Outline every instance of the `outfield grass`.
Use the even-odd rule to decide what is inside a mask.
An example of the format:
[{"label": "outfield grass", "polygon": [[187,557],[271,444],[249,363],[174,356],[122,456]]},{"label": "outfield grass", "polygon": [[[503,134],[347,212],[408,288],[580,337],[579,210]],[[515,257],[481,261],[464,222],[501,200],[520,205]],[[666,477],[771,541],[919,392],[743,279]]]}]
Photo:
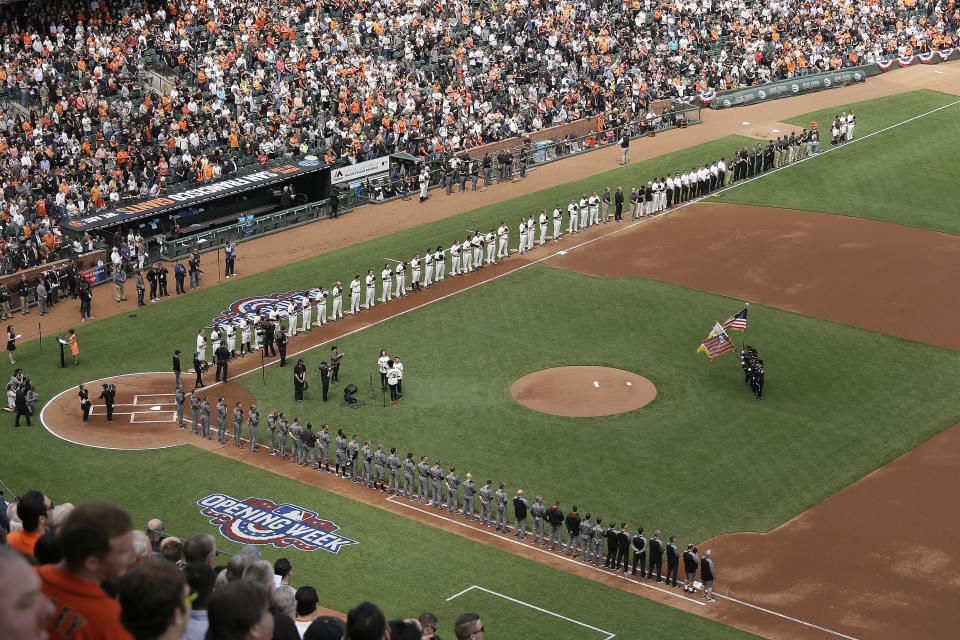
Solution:
[{"label": "outfield grass", "polygon": [[[960,197],[960,187],[955,168],[960,160],[960,147],[955,143],[960,137],[960,103],[877,135],[728,191],[722,195],[723,201],[841,214],[924,228],[960,235],[960,217],[951,205]],[[829,148],[830,124],[837,113],[853,108],[857,117],[855,136],[859,138],[960,99],[956,96],[929,90],[923,90],[812,112],[788,121],[802,127],[816,120],[820,125],[822,150]]]}]

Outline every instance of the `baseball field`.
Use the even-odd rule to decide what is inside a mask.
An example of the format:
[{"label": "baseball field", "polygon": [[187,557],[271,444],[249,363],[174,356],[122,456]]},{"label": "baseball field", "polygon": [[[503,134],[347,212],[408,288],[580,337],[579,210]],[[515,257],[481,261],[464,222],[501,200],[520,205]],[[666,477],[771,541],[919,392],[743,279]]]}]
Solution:
[{"label": "baseball field", "polygon": [[[5,428],[2,478],[17,493],[38,487],[58,502],[104,497],[127,507],[139,524],[158,516],[172,535],[219,531],[198,502],[213,494],[299,506],[340,527],[337,533],[355,542],[336,552],[262,546],[265,559],[289,558],[295,568],[291,584],[316,586],[324,606],[344,612],[364,599],[378,603],[390,618],[436,613],[442,637],[452,637],[452,620],[463,611],[478,611],[491,638],[643,638],[647,637],[900,638],[910,631],[943,638],[957,615],[946,605],[960,595],[960,578],[949,562],[957,518],[944,505],[957,498],[950,455],[960,448],[958,302],[951,288],[960,263],[958,95],[925,89],[856,102],[845,89],[823,95],[824,109],[784,117],[783,132],[855,108],[856,141],[809,158],[647,220],[601,225],[290,340],[288,360],[305,359],[310,385],[304,404],[294,404],[292,371],[254,354],[231,364],[231,383],[209,387],[210,400],[256,402],[264,414],[274,409],[419,456],[517,491],[635,527],[714,550],[719,601],[709,604],[675,589],[593,568],[437,511],[258,453],[196,438],[172,423],[172,350],[191,354],[196,333],[237,300],[340,282],[466,236],[468,229],[488,229],[607,187],[629,187],[715,159],[758,140],[738,133],[536,190],[499,202],[289,262],[278,243],[272,269],[245,274],[241,244],[240,278],[78,327],[82,366],[58,369],[51,338],[19,344],[16,357],[41,391],[43,428]],[[511,385],[528,374],[569,366],[608,367],[649,379],[657,395],[641,408],[604,415],[637,391],[631,386],[572,375],[527,390],[548,405],[577,397],[581,418],[535,411],[511,395]],[[711,329],[750,302],[744,342],[757,348],[766,364],[764,398],[757,402],[744,386],[736,353],[709,360],[695,350]],[[81,425],[75,385],[112,378],[120,393],[117,422],[107,425],[98,406],[89,425]],[[380,348],[404,359],[404,398],[383,407],[375,365]],[[329,403],[321,403],[317,366],[335,343],[346,355]],[[363,407],[341,407],[342,388],[356,383]],[[217,534],[220,549],[235,553],[241,545]],[[594,164],[601,151],[565,163]]]}]

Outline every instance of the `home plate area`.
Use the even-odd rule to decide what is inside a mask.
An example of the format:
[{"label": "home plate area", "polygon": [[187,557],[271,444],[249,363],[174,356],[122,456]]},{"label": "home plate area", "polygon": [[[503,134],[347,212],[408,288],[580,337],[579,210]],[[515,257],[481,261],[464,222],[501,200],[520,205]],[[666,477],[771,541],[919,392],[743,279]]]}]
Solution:
[{"label": "home plate area", "polygon": [[[130,424],[149,423],[171,423],[176,421],[176,411],[175,394],[134,394],[132,403],[115,403],[113,414],[116,423],[120,416],[129,416]],[[106,416],[106,407],[102,404],[92,404],[90,416]]]}]

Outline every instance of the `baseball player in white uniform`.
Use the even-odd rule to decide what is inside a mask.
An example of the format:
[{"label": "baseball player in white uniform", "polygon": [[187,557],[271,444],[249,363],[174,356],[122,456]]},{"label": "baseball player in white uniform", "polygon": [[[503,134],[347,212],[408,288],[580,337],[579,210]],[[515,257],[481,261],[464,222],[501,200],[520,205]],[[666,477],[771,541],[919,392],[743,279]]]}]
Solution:
[{"label": "baseball player in white uniform", "polygon": [[358,273],[350,284],[350,314],[357,314],[360,309],[360,300],[362,283],[361,278]]},{"label": "baseball player in white uniform", "polygon": [[339,280],[335,286],[332,293],[333,305],[333,320],[342,319],[344,316],[342,308],[342,298],[343,290],[341,282]]},{"label": "baseball player in white uniform", "polygon": [[404,262],[400,262],[395,269],[396,285],[395,297],[399,298],[406,295],[405,278],[406,267]]},{"label": "baseball player in white uniform", "polygon": [[568,206],[569,219],[568,224],[568,233],[575,233],[578,229],[579,206],[573,198]]},{"label": "baseball player in white uniform", "polygon": [[381,274],[382,296],[382,302],[389,302],[392,294],[393,273],[388,264],[385,264]]},{"label": "baseball player in white uniform", "polygon": [[502,221],[497,231],[498,240],[497,261],[509,255],[508,244],[509,231],[506,223]]},{"label": "baseball player in white uniform", "polygon": [[375,304],[375,299],[376,279],[372,269],[371,268],[365,278],[366,291],[365,306],[368,309],[372,308]]},{"label": "baseball player in white uniform", "polygon": [[519,225],[519,236],[518,253],[523,254],[526,249],[527,238],[526,237],[526,220],[521,216],[521,221]]},{"label": "baseball player in white uniform", "polygon": [[455,240],[449,250],[451,258],[451,268],[450,275],[455,276],[461,274],[461,257],[460,253],[461,249],[459,242]]}]

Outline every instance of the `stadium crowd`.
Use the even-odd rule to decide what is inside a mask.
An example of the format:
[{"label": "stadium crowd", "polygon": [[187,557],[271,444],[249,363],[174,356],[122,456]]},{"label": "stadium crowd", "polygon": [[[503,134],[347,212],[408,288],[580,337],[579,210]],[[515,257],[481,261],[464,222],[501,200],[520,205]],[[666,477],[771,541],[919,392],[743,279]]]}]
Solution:
[{"label": "stadium crowd", "polygon": [[[163,192],[168,181],[208,180],[289,155],[318,154],[331,161],[360,161],[401,150],[425,157],[441,156],[589,116],[643,114],[654,100],[682,97],[699,91],[737,87],[955,45],[960,13],[953,1],[890,0],[862,3],[840,0],[812,3],[736,0],[584,2],[435,3],[403,3],[362,0],[294,3],[229,0],[222,2],[69,0],[4,6],[0,23],[4,60],[0,68],[0,84],[24,110],[7,103],[0,114],[4,221],[39,246],[49,226],[56,243],[56,219]],[[165,73],[162,88],[151,88],[142,81],[147,67]]]},{"label": "stadium crowd", "polygon": [[[388,620],[380,609],[369,601],[359,604],[343,618],[326,614],[320,602],[323,589],[307,584],[291,587],[293,568],[288,558],[278,558],[273,565],[262,559],[258,548],[249,544],[236,556],[217,551],[215,537],[203,532],[184,539],[166,535],[162,520],[151,519],[144,530],[135,529],[130,515],[121,507],[106,501],[54,505],[50,497],[33,489],[7,505],[0,492],[0,637],[22,640],[101,638],[144,640],[431,640],[439,623],[435,615],[426,612],[415,618]],[[457,640],[483,640],[483,624],[476,613],[465,613],[452,626]],[[225,565],[216,563],[221,556],[230,556]]]}]

